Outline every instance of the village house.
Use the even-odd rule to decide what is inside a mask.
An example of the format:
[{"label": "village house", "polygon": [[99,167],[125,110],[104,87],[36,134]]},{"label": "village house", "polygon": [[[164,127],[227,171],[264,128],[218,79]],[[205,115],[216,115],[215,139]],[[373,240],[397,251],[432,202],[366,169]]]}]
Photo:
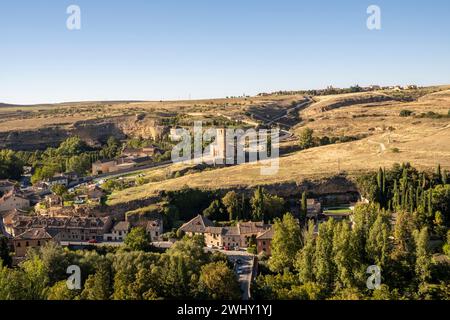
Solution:
[{"label": "village house", "polygon": [[63,205],[63,198],[55,194],[51,194],[46,196],[45,196],[43,204],[48,208],[57,207],[62,207]]},{"label": "village house", "polygon": [[162,220],[155,220],[147,221],[145,228],[145,230],[148,236],[150,236],[151,241],[157,241],[161,239],[161,235],[163,234],[163,224]]},{"label": "village house", "polygon": [[61,174],[57,175],[54,176],[54,177],[47,179],[46,178],[43,182],[47,189],[50,189],[55,186],[58,185],[68,186],[69,182],[69,178],[65,175]]},{"label": "village house", "polygon": [[79,177],[78,173],[74,172],[67,172],[64,174],[68,179],[70,181],[78,181],[80,177]]},{"label": "village house", "polygon": [[17,184],[16,182],[6,179],[8,180],[0,180],[0,196],[5,194],[15,189]]},{"label": "village house", "polygon": [[47,242],[52,240],[51,235],[47,232],[45,228],[32,228],[27,230],[19,235],[13,238],[12,242],[14,247],[15,257],[18,258],[22,258],[26,256],[27,251],[31,248],[38,248],[46,244]]},{"label": "village house", "polygon": [[228,249],[247,248],[257,236],[263,233],[272,226],[265,224],[262,222],[239,222],[236,226],[220,227],[215,227],[213,223],[208,219],[200,215],[183,225],[180,229],[190,236],[195,235],[204,235],[205,239],[205,245],[209,247],[215,247]]},{"label": "village house", "polygon": [[92,204],[100,205],[104,196],[105,196],[105,192],[102,189],[95,185],[88,187],[87,194],[86,194],[88,201]]},{"label": "village house", "polygon": [[139,148],[134,148],[128,147],[124,148],[122,152],[122,156],[127,157],[133,158],[137,158],[152,157],[158,154],[161,154],[161,151],[157,148],[153,146],[147,146],[149,147]]},{"label": "village house", "polygon": [[29,199],[26,198],[23,193],[16,189],[13,189],[3,195],[0,199],[0,213],[10,211],[16,209],[27,209],[30,207],[30,203]]},{"label": "village house", "polygon": [[14,237],[21,234],[30,229],[37,228],[43,228],[57,241],[84,241],[95,240],[99,238],[103,239],[103,235],[111,230],[112,222],[111,217],[98,218],[94,217],[58,217],[36,216],[28,216],[15,213],[17,214],[8,215],[7,219],[4,219],[4,224],[6,231]]},{"label": "village house", "polygon": [[307,199],[307,213],[306,217],[309,219],[317,219],[318,215],[322,212],[322,207],[320,201],[319,201],[315,199]]},{"label": "village house", "polygon": [[93,163],[92,166],[92,174],[94,175],[98,175],[116,172],[119,171],[118,164],[117,160],[100,160],[98,161]]},{"label": "village house", "polygon": [[257,247],[257,251],[258,255],[263,254],[270,256],[271,254],[271,244],[274,234],[274,230],[275,229],[271,228],[266,231],[258,236],[256,239]]},{"label": "village house", "polygon": [[113,227],[110,233],[105,233],[103,236],[103,240],[106,241],[112,241],[123,242],[125,239],[130,229],[130,223],[125,221],[120,221]]},{"label": "village house", "polygon": [[199,215],[194,218],[180,227],[180,230],[184,232],[186,235],[190,236],[199,235],[203,235],[205,232],[207,227],[214,227],[214,224],[209,219],[202,216],[203,215]]},{"label": "village house", "polygon": [[201,215],[199,215],[187,222],[180,227],[181,232],[182,231],[189,236],[201,235],[205,233],[207,227],[214,227],[214,223],[210,220]]},{"label": "village house", "polygon": [[118,172],[126,170],[149,163],[152,161],[151,157],[147,156],[135,158],[136,157],[127,157],[123,156],[119,158],[112,160],[100,160],[92,164],[92,175],[98,175],[110,173]]}]

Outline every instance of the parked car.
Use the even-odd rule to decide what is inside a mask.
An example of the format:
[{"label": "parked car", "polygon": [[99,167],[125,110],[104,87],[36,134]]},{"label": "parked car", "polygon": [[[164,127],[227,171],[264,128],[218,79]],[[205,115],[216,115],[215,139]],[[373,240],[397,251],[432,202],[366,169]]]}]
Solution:
[{"label": "parked car", "polygon": [[96,244],[99,242],[95,239],[92,239],[87,242],[90,244]]}]

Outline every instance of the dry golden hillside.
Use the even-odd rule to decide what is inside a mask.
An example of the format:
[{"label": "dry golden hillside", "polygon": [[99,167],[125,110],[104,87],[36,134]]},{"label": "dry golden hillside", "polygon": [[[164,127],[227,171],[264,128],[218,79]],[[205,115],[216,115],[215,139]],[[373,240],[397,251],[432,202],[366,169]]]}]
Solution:
[{"label": "dry golden hillside", "polygon": [[[409,162],[419,169],[431,170],[439,163],[445,169],[450,169],[450,118],[446,117],[439,119],[420,117],[421,113],[433,112],[446,116],[450,107],[450,90],[444,91],[423,96],[415,102],[390,101],[386,102],[351,105],[326,111],[316,112],[317,105],[312,105],[301,113],[302,118],[306,114],[311,115],[314,120],[302,123],[296,130],[297,132],[305,126],[313,128],[318,135],[349,135],[366,134],[367,137],[357,141],[318,147],[288,155],[280,159],[279,171],[276,175],[268,176],[261,175],[259,164],[247,164],[193,174],[178,178],[145,185],[115,193],[110,200],[112,204],[148,197],[162,190],[180,189],[182,186],[216,188],[242,187],[267,184],[294,182],[298,183],[305,179],[327,177],[344,172],[355,175],[382,167],[389,167],[396,163]],[[410,109],[417,116],[400,117],[400,110]],[[321,97],[322,108],[324,100],[334,104],[336,97]],[[355,95],[347,95],[347,98],[355,99]]]}]

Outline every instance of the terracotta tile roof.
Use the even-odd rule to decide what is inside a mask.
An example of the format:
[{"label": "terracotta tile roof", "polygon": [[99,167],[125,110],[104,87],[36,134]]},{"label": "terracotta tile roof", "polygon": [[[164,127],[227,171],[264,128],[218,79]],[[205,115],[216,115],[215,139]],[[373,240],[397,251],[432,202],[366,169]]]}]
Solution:
[{"label": "terracotta tile roof", "polygon": [[0,199],[0,204],[4,203],[5,202],[9,199],[13,197],[20,198],[26,200],[28,200],[24,195],[23,193],[15,189],[13,189],[3,195]]},{"label": "terracotta tile roof", "polygon": [[237,227],[224,227],[222,231],[224,236],[237,236],[241,234],[239,228]]},{"label": "terracotta tile roof", "polygon": [[239,232],[241,234],[256,234],[262,232],[264,232],[268,227],[268,225],[266,225],[262,222],[242,222],[238,224]]},{"label": "terracotta tile roof", "polygon": [[216,234],[222,234],[223,230],[223,228],[221,227],[206,227],[205,229],[205,233]]},{"label": "terracotta tile roof", "polygon": [[188,222],[183,225],[180,229],[185,232],[200,233],[204,233],[207,227],[214,227],[214,224],[208,219],[200,215],[199,215],[194,218]]},{"label": "terracotta tile roof", "polygon": [[34,217],[20,215],[16,215],[11,217],[12,227],[17,228],[30,228],[28,229],[37,228],[89,228],[93,229],[102,228],[108,223],[111,218],[107,217],[103,218],[85,217],[54,217],[32,216]]},{"label": "terracotta tile roof", "polygon": [[48,240],[52,239],[51,235],[47,232],[45,228],[32,228],[19,235],[14,238],[14,240]]},{"label": "terracotta tile roof", "polygon": [[113,228],[113,230],[118,231],[128,231],[130,228],[130,223],[125,221],[119,221]]},{"label": "terracotta tile roof", "polygon": [[150,220],[152,221],[148,221],[145,227],[146,231],[159,230],[161,226],[161,220]]},{"label": "terracotta tile roof", "polygon": [[256,237],[258,238],[255,239],[260,240],[272,240],[274,235],[274,228],[272,227],[263,233]]},{"label": "terracotta tile roof", "polygon": [[8,179],[4,179],[6,180],[0,180],[0,188],[7,188],[14,187],[16,186],[16,182],[13,181]]}]

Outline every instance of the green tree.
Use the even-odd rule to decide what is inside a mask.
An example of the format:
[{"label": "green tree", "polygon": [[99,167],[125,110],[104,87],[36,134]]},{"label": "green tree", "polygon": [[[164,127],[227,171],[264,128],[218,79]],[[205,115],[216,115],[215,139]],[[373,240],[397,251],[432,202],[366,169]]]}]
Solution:
[{"label": "green tree", "polygon": [[311,148],[315,146],[313,136],[314,131],[312,129],[308,128],[304,128],[301,132],[299,138],[299,145],[302,150],[303,150]]},{"label": "green tree", "polygon": [[397,276],[395,280],[405,281],[409,273],[414,270],[416,248],[415,247],[414,230],[415,228],[413,215],[405,211],[401,211],[397,213],[397,217],[394,228],[394,232],[395,246],[393,250],[392,256],[396,264],[400,268],[399,270],[400,276]]},{"label": "green tree", "polygon": [[66,301],[75,300],[79,292],[79,290],[69,290],[66,281],[59,281],[52,286],[48,290],[47,296],[47,300]]},{"label": "green tree", "polygon": [[9,247],[8,240],[5,236],[1,235],[0,236],[0,263],[3,262],[3,265],[6,266],[11,266],[12,260],[10,253]]},{"label": "green tree", "polygon": [[420,282],[424,283],[429,281],[431,277],[431,256],[429,248],[429,239],[428,230],[426,227],[415,233],[416,249],[416,262],[415,269],[417,278]]},{"label": "green tree", "polygon": [[[361,282],[360,280],[362,272],[361,271],[362,262],[358,253],[356,241],[355,243],[351,228],[347,221],[334,224],[332,249],[334,260],[336,267],[336,281],[335,285],[337,289],[348,288],[356,288],[357,284]],[[322,255],[322,259],[327,259],[327,255]],[[324,245],[323,249],[329,250]],[[325,279],[329,277],[328,276],[323,278]]]},{"label": "green tree", "polygon": [[306,220],[307,212],[307,192],[303,192],[302,194],[300,210],[300,216],[302,221],[304,221]]},{"label": "green tree", "polygon": [[332,218],[326,222],[321,224],[319,228],[319,235],[316,240],[315,265],[315,271],[316,277],[318,284],[325,288],[326,292],[331,292],[333,288],[334,282],[336,278],[337,270],[333,249],[333,235],[335,222]]},{"label": "green tree", "polygon": [[447,185],[449,181],[448,180],[448,173],[445,169],[442,174],[442,184],[446,185],[446,183]]},{"label": "green tree", "polygon": [[21,176],[23,172],[23,165],[24,165],[23,161],[19,159],[13,151],[9,150],[0,150],[0,179],[9,179],[18,180]]},{"label": "green tree", "polygon": [[379,213],[377,218],[374,223],[370,228],[366,245],[366,250],[369,261],[373,264],[383,267],[387,264],[391,252],[390,229],[390,219],[389,215],[383,213]]},{"label": "green tree", "polygon": [[69,137],[64,141],[60,144],[59,148],[56,150],[57,154],[64,156],[73,156],[78,155],[87,150],[87,146],[85,142],[83,141],[78,137]]},{"label": "green tree", "polygon": [[300,278],[303,283],[311,282],[315,282],[315,274],[314,270],[315,256],[315,237],[314,232],[315,226],[313,221],[309,221],[307,228],[303,233],[303,241],[304,245],[302,249],[298,253],[296,257],[295,265],[295,269],[298,271]]},{"label": "green tree", "polygon": [[299,224],[291,213],[286,213],[282,219],[276,219],[273,226],[274,230],[274,234],[271,246],[271,257],[269,260],[269,267],[272,272],[280,272],[286,269],[293,269],[293,267],[297,253],[302,248],[301,237],[301,232]]},{"label": "green tree", "polygon": [[253,220],[255,221],[259,221],[264,220],[264,193],[262,187],[258,186],[254,193],[253,197],[251,198],[252,216]]},{"label": "green tree", "polygon": [[442,214],[444,222],[446,226],[450,226],[450,185],[438,185],[431,190],[432,195],[430,200],[432,207],[432,211],[440,211]]},{"label": "green tree", "polygon": [[209,207],[204,210],[203,213],[204,216],[212,220],[220,221],[224,221],[227,220],[226,217],[225,210],[222,205],[220,201],[220,200],[215,199],[217,200],[212,201]]},{"label": "green tree", "polygon": [[111,296],[112,292],[111,288],[112,282],[112,277],[110,267],[107,263],[102,263],[102,265],[98,268],[96,273],[89,275],[85,283],[84,288],[81,294],[81,298],[85,300],[109,300]]},{"label": "green tree", "polygon": [[450,230],[448,230],[447,233],[446,238],[447,240],[443,247],[443,253],[447,255],[450,259]]},{"label": "green tree", "polygon": [[47,273],[44,264],[37,255],[33,255],[32,257],[28,259],[21,263],[20,267],[24,274],[23,282],[21,284],[24,297],[25,300],[42,300],[46,299],[47,292],[48,288],[47,286],[49,281]]},{"label": "green tree", "polygon": [[379,206],[375,203],[368,204],[357,204],[354,211],[353,216],[353,230],[355,238],[355,245],[359,254],[363,260],[366,259],[366,243],[369,236],[369,232],[376,219],[378,215],[379,210]]},{"label": "green tree", "polygon": [[159,269],[153,266],[159,264],[160,256],[153,253],[146,253],[142,251],[134,251],[130,252],[124,251],[120,251],[114,255],[113,260],[112,267],[114,275],[113,285],[114,291],[112,298],[116,300],[135,300],[150,299],[156,296],[155,289],[162,290],[155,285],[160,283],[159,287],[162,287],[161,278],[167,270],[163,268]]},{"label": "green tree", "polygon": [[40,247],[39,252],[30,252],[30,255],[37,254],[43,264],[45,270],[49,278],[49,285],[51,286],[57,282],[66,279],[67,277],[66,271],[68,266],[71,264],[67,253],[58,243],[51,241],[45,244],[44,246]]},{"label": "green tree", "polygon": [[58,196],[62,197],[68,193],[68,190],[66,186],[59,184],[55,185],[51,188],[52,193],[53,193]]},{"label": "green tree", "polygon": [[215,262],[204,265],[201,269],[199,283],[200,290],[206,293],[206,295],[209,299],[220,300],[238,300],[241,295],[239,284],[233,271],[229,269],[226,263],[222,261],[218,262]]},{"label": "green tree", "polygon": [[151,241],[150,236],[146,233],[145,229],[141,227],[137,227],[132,229],[131,230],[127,235],[124,241],[125,245],[131,249],[131,250],[138,251],[145,251],[149,249]]},{"label": "green tree", "polygon": [[265,192],[264,191],[264,195],[263,200],[264,198],[263,211],[264,219],[265,221],[269,221],[275,218],[277,218],[281,217],[285,212],[285,208],[284,210],[285,203],[284,199],[276,195],[272,195]]},{"label": "green tree", "polygon": [[229,215],[229,220],[231,221],[239,219],[239,201],[238,196],[235,191],[230,191],[222,198],[222,202],[226,208],[227,211]]}]

